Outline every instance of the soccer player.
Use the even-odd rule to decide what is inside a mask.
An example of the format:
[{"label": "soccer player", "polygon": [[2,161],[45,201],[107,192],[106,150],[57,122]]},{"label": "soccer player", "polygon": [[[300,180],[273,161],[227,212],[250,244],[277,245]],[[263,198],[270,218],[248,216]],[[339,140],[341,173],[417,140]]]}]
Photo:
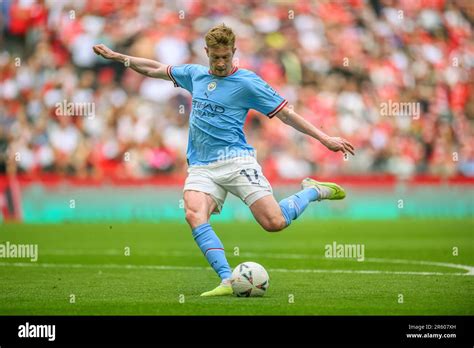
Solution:
[{"label": "soccer player", "polygon": [[192,230],[192,236],[211,266],[221,279],[220,285],[211,291],[204,292],[201,296],[219,296],[232,294],[231,282],[231,268],[226,259],[223,245],[209,223],[211,214],[220,212],[229,191],[248,205],[255,218],[264,229],[270,232],[283,230],[302,214],[310,202],[325,200],[336,200],[345,198],[345,192],[339,185],[307,178],[302,181],[302,190],[278,203],[274,198],[271,187],[257,162],[254,149],[246,142],[243,127],[249,109],[254,109],[270,118],[276,117],[293,128],[318,140],[331,151],[355,154],[353,145],[343,138],[329,136],[307,121],[288,106],[288,102],[254,72],[233,66],[233,58],[235,51],[235,35],[229,27],[222,24],[209,30],[205,37],[205,51],[209,59],[209,67],[192,64],[174,66],[147,59],[129,56],[115,52],[102,44],[93,46],[94,52],[105,58],[120,62],[143,75],[172,81],[174,86],[186,89],[192,96],[192,110],[190,116],[187,154],[188,174],[184,187],[185,218]]}]

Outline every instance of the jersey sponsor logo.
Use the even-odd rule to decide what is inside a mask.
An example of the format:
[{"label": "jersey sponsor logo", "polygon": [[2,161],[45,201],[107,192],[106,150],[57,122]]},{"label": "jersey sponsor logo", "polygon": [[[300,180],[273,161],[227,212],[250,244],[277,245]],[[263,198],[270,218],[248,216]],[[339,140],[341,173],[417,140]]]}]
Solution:
[{"label": "jersey sponsor logo", "polygon": [[214,81],[213,81],[209,83],[207,87],[208,91],[212,91],[216,89],[217,85],[218,84]]},{"label": "jersey sponsor logo", "polygon": [[192,101],[193,109],[193,114],[196,115],[204,117],[213,117],[217,115],[215,114],[221,114],[225,113],[225,108],[219,105],[214,104],[209,102],[202,102],[195,100]]}]

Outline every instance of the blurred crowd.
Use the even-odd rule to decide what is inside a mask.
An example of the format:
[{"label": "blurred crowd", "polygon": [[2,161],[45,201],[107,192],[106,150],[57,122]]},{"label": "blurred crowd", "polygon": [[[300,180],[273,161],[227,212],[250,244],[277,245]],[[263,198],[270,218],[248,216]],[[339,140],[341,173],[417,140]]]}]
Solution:
[{"label": "blurred crowd", "polygon": [[[458,175],[474,176],[474,42],[473,38],[474,8],[470,1],[426,0],[263,1],[253,0],[176,1],[152,0],[3,0],[0,5],[0,172],[22,173],[35,176],[50,172],[70,176],[104,178],[108,176],[142,178],[161,173],[185,174],[187,165],[185,157],[191,97],[187,91],[174,87],[171,82],[145,77],[120,64],[108,61],[94,54],[91,47],[99,42],[125,54],[153,59],[172,65],[191,63],[207,65],[204,47],[204,35],[210,27],[223,22],[237,34],[235,64],[257,73],[285,97],[296,111],[330,135],[345,137],[356,146],[356,156],[347,158],[329,151],[316,141],[293,130],[275,118],[270,120],[254,111],[250,111],[245,127],[248,142],[256,148],[258,159],[269,177],[297,178],[312,174],[323,176],[340,175],[391,174],[403,177],[425,174],[446,177]],[[400,113],[390,107],[403,104],[415,106],[410,112]]]}]

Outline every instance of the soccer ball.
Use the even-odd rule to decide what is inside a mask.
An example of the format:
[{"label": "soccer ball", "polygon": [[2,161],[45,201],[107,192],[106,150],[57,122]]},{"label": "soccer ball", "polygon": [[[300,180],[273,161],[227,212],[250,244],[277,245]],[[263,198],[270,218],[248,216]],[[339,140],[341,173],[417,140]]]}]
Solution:
[{"label": "soccer ball", "polygon": [[257,263],[253,262],[245,262],[238,265],[233,271],[231,281],[233,291],[236,296],[241,297],[255,297],[264,295],[269,286],[269,276],[264,267]]}]

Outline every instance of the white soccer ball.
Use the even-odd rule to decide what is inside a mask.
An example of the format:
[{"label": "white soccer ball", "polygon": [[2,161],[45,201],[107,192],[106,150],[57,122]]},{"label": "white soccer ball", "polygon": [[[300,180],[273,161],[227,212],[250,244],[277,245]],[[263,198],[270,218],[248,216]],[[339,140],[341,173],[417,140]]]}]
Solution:
[{"label": "white soccer ball", "polygon": [[244,262],[235,267],[232,274],[231,282],[234,294],[239,297],[255,297],[264,295],[269,286],[269,276],[264,267],[257,263],[253,262]]}]

